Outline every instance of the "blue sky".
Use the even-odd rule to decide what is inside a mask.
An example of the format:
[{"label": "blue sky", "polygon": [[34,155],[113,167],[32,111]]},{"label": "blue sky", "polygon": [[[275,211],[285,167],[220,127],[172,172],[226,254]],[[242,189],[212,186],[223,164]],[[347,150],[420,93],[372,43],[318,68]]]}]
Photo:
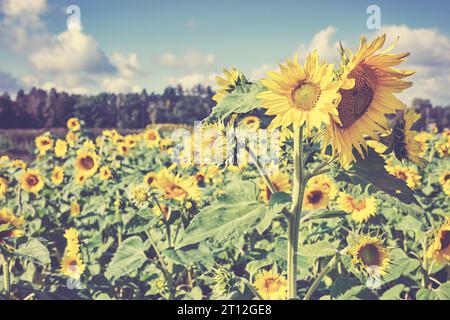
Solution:
[{"label": "blue sky", "polygon": [[[144,88],[150,91],[161,91],[165,86],[180,83],[189,87],[196,83],[213,84],[214,77],[224,67],[238,67],[250,76],[259,77],[298,51],[301,57],[316,46],[321,55],[328,59],[334,60],[336,41],[341,40],[352,49],[356,47],[361,34],[374,35],[366,26],[368,5],[374,4],[380,6],[382,29],[391,39],[400,34],[399,50],[409,50],[412,54],[409,66],[418,70],[415,80],[419,87],[408,94],[407,99],[419,95],[442,104],[450,104],[450,94],[441,91],[439,86],[448,87],[450,70],[450,1],[367,1],[233,0],[224,1],[202,0],[130,0],[126,1],[86,0],[0,0],[0,91],[37,86],[48,88],[55,85],[58,89],[82,93],[139,91]],[[82,30],[74,32],[67,31],[65,10],[71,3],[80,7]]]}]

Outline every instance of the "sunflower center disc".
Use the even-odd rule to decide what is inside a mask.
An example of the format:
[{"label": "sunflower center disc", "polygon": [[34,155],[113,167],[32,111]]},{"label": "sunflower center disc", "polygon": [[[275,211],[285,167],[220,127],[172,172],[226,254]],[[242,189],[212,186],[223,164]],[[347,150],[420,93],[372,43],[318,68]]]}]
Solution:
[{"label": "sunflower center disc", "polygon": [[317,190],[316,190],[312,192],[308,195],[308,201],[313,204],[316,204],[320,202],[322,198],[323,195],[321,191]]},{"label": "sunflower center disc", "polygon": [[338,107],[339,117],[342,123],[341,128],[347,128],[357,121],[367,110],[372,102],[376,87],[376,75],[374,70],[369,66],[362,64],[351,70],[348,76],[351,79],[355,79],[355,86],[349,90],[340,90],[341,97],[341,101]]},{"label": "sunflower center disc", "polygon": [[85,157],[81,159],[81,163],[84,168],[88,169],[88,170],[93,168],[94,166],[94,162],[92,158],[90,157]]},{"label": "sunflower center disc", "polygon": [[442,232],[441,243],[441,249],[443,250],[450,246],[450,231],[444,231]]},{"label": "sunflower center disc", "polygon": [[296,106],[300,109],[309,110],[313,108],[316,104],[319,98],[320,94],[320,88],[316,85],[312,83],[302,83],[293,91],[292,98],[294,101]]},{"label": "sunflower center disc", "polygon": [[364,265],[369,266],[378,266],[380,261],[380,254],[378,249],[375,245],[371,244],[368,244],[364,246],[359,250],[359,255]]},{"label": "sunflower center disc", "polygon": [[38,184],[38,180],[35,176],[31,176],[29,177],[28,177],[27,181],[28,185],[33,186],[37,185]]}]

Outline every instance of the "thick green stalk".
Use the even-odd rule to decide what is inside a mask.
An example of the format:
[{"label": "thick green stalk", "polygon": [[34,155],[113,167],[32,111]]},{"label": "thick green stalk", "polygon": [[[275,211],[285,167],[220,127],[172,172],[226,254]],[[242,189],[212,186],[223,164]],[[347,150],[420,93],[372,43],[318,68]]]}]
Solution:
[{"label": "thick green stalk", "polygon": [[292,197],[292,205],[288,219],[288,255],[287,259],[288,267],[288,299],[297,299],[297,288],[296,284],[297,280],[297,257],[299,234],[300,220],[302,211],[303,199],[306,185],[304,169],[303,148],[302,144],[303,136],[303,128],[295,128],[294,137],[294,147],[293,151],[294,167],[294,177]]},{"label": "thick green stalk", "polygon": [[2,254],[0,254],[0,258],[2,266],[3,274],[3,288],[9,298],[10,290],[10,276],[9,263],[6,257]]}]

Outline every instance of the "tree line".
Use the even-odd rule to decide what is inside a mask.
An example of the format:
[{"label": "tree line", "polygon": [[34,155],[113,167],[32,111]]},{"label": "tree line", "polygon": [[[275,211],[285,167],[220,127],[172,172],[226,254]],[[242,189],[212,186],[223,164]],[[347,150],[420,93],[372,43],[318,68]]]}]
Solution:
[{"label": "tree line", "polygon": [[214,103],[212,99],[214,93],[211,88],[200,85],[186,92],[181,86],[173,87],[167,87],[162,94],[153,93],[149,94],[144,90],[140,93],[117,94],[103,93],[91,96],[70,94],[52,89],[48,92],[41,89],[33,88],[27,93],[22,90],[18,91],[14,100],[6,93],[0,96],[0,128],[5,129],[17,128],[26,129],[56,128],[65,127],[67,119],[76,117],[84,121],[87,128],[95,128],[141,129],[149,124],[164,123],[184,123],[191,124],[196,120],[201,120],[208,116]]}]

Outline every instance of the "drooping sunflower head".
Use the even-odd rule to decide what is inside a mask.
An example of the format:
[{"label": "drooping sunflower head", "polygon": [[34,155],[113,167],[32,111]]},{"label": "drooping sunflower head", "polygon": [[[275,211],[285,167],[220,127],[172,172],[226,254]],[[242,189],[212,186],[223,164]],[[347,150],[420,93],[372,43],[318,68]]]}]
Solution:
[{"label": "drooping sunflower head", "polygon": [[64,170],[62,167],[58,166],[56,166],[52,172],[51,177],[52,182],[56,185],[60,185],[63,182],[64,178]]},{"label": "drooping sunflower head", "polygon": [[86,150],[87,149],[81,149],[77,152],[77,156],[75,162],[75,167],[78,173],[81,173],[88,177],[89,177],[95,174],[99,166],[98,156],[95,152]]},{"label": "drooping sunflower head", "polygon": [[432,259],[438,263],[443,264],[450,264],[450,218],[447,222],[442,225],[436,233],[435,238],[433,242],[429,248],[427,254],[428,258]]},{"label": "drooping sunflower head", "polygon": [[58,139],[55,144],[54,150],[55,154],[58,158],[64,158],[67,152],[68,148],[67,142],[64,140]]},{"label": "drooping sunflower head", "polygon": [[70,131],[75,132],[80,130],[81,126],[79,120],[76,118],[70,118],[67,122],[67,127]]},{"label": "drooping sunflower head", "polygon": [[375,197],[364,197],[366,196],[354,197],[353,195],[341,192],[337,200],[337,203],[342,210],[350,214],[352,218],[355,222],[360,223],[368,221],[369,219],[377,214],[377,203]]},{"label": "drooping sunflower head", "polygon": [[45,153],[53,148],[53,141],[50,137],[46,135],[44,135],[36,137],[35,142],[36,146],[40,153],[41,154],[45,154]]},{"label": "drooping sunflower head", "polygon": [[363,158],[367,147],[364,137],[369,136],[377,140],[378,134],[388,132],[388,121],[385,114],[395,114],[397,110],[404,110],[404,104],[393,95],[410,87],[412,83],[401,80],[415,72],[397,70],[390,68],[403,62],[409,54],[386,54],[394,48],[393,46],[379,53],[385,42],[385,35],[375,39],[372,43],[368,44],[365,38],[361,37],[360,46],[355,55],[349,50],[345,51],[349,54],[349,62],[344,67],[340,92],[341,98],[337,108],[339,121],[333,121],[327,129],[324,140],[324,148],[331,143],[334,154],[338,152],[343,166],[355,161],[354,148]]},{"label": "drooping sunflower head", "polygon": [[263,270],[263,271],[258,273],[255,278],[254,285],[257,290],[262,297],[266,300],[287,300],[287,282],[286,278],[272,271]]},{"label": "drooping sunflower head", "polygon": [[28,171],[24,172],[21,178],[21,185],[23,189],[29,192],[33,193],[37,193],[43,189],[44,185],[44,181],[39,171],[35,170],[26,170]]},{"label": "drooping sunflower head", "polygon": [[8,191],[8,181],[4,178],[0,176],[0,198],[2,198]]},{"label": "drooping sunflower head", "polygon": [[4,239],[11,238],[15,238],[23,236],[24,234],[23,230],[19,229],[24,223],[24,217],[16,217],[11,209],[7,208],[0,208],[0,227],[2,231],[0,231],[0,244]]},{"label": "drooping sunflower head", "polygon": [[368,235],[359,235],[349,247],[348,250],[352,257],[352,263],[359,271],[366,274],[376,272],[380,276],[385,275],[390,262],[390,251],[383,247],[381,238],[376,237],[372,237]]},{"label": "drooping sunflower head", "polygon": [[[276,171],[276,172],[269,176],[269,178],[275,188],[277,192],[290,192],[291,185],[290,182],[289,175],[286,173],[279,170]],[[264,181],[260,181],[259,186],[261,190],[260,197],[260,198],[266,202],[270,202],[269,201],[272,195],[272,193]]]},{"label": "drooping sunflower head", "polygon": [[233,67],[231,70],[224,69],[223,72],[224,72],[224,76],[223,78],[218,76],[216,78],[217,85],[219,86],[216,90],[216,94],[214,95],[212,99],[217,102],[218,102],[222,101],[225,96],[230,93],[235,89],[238,84],[239,79],[242,77],[242,73]]},{"label": "drooping sunflower head", "polygon": [[172,199],[180,201],[191,199],[196,201],[200,199],[201,192],[194,178],[184,178],[179,175],[175,175],[167,169],[165,168],[159,172],[156,180],[154,183],[155,187],[162,193],[165,199]]},{"label": "drooping sunflower head", "polygon": [[99,171],[100,173],[100,177],[103,181],[107,181],[108,180],[112,177],[112,173],[110,168],[108,167],[110,166],[102,166]]},{"label": "drooping sunflower head", "polygon": [[340,98],[338,90],[341,83],[334,80],[334,75],[333,66],[326,63],[319,63],[319,58],[316,51],[307,57],[304,67],[299,64],[297,56],[292,60],[288,60],[286,65],[280,65],[281,72],[268,72],[268,78],[262,80],[263,85],[268,89],[257,96],[262,99],[262,107],[267,109],[266,114],[276,117],[272,120],[270,127],[275,128],[280,126],[286,127],[292,124],[298,128],[306,124],[306,131],[308,132],[313,128],[320,128],[321,124],[330,124],[330,116],[338,121],[336,104]]},{"label": "drooping sunflower head", "polygon": [[70,205],[70,216],[72,217],[76,217],[80,215],[81,211],[80,205],[76,201],[72,201]]},{"label": "drooping sunflower head", "polygon": [[422,166],[424,165],[424,160],[419,156],[424,154],[423,144],[420,141],[416,140],[417,131],[412,130],[413,125],[420,119],[421,115],[417,113],[412,109],[409,109],[405,112],[401,112],[397,118],[393,127],[391,137],[392,148],[397,159],[401,161],[409,161],[417,165]]}]

